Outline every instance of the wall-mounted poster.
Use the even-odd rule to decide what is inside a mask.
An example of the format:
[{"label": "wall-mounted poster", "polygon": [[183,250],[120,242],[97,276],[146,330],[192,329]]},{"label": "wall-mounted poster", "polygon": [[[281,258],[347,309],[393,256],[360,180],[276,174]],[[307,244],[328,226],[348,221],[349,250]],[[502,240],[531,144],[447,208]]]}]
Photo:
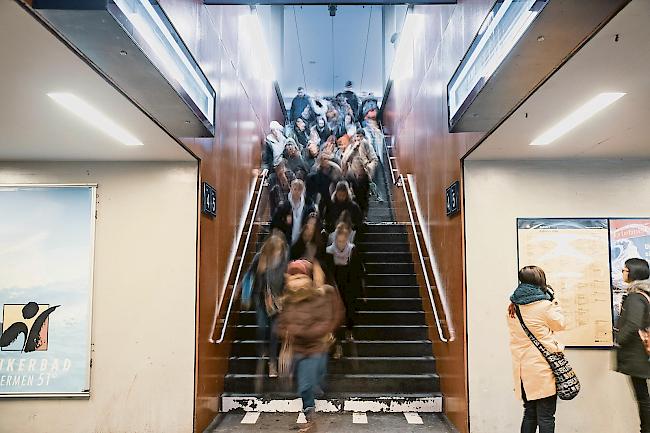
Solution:
[{"label": "wall-mounted poster", "polygon": [[612,327],[609,252],[608,219],[518,219],[518,240],[519,266],[534,265],[540,266],[545,271],[548,284],[553,287],[567,320],[567,329],[559,334],[562,342],[567,346],[580,347],[592,347],[613,346]]},{"label": "wall-mounted poster", "polygon": [[625,261],[631,258],[641,258],[650,261],[650,219],[610,219],[611,275],[611,279],[613,303],[613,315],[615,324],[619,316],[623,297],[626,292],[627,286],[622,277],[622,271]]},{"label": "wall-mounted poster", "polygon": [[29,396],[88,396],[90,391],[90,338],[95,208],[96,187],[91,185],[77,186],[0,186],[0,396],[10,397]]}]

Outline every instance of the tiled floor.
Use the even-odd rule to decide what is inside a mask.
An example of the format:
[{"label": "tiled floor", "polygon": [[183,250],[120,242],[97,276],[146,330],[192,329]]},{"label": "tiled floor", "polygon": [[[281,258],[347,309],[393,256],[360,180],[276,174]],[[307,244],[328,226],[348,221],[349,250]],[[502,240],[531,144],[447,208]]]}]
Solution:
[{"label": "tiled floor", "polygon": [[[324,413],[318,413],[316,420],[318,426],[317,433],[344,433],[361,432],[384,433],[408,433],[415,432],[442,433],[454,433],[437,414],[413,414],[408,416],[398,413],[368,413],[365,418],[363,414],[341,413],[330,414]],[[211,433],[236,433],[264,431],[270,433],[283,433],[296,431],[303,425],[298,423],[298,414],[292,413],[263,413],[256,419],[256,415],[248,415],[246,421],[255,424],[242,424],[245,415],[241,413],[225,414],[221,422]],[[367,417],[367,424],[353,423],[353,421],[363,421]],[[408,419],[412,422],[418,422],[421,418],[422,424],[410,424]]]}]

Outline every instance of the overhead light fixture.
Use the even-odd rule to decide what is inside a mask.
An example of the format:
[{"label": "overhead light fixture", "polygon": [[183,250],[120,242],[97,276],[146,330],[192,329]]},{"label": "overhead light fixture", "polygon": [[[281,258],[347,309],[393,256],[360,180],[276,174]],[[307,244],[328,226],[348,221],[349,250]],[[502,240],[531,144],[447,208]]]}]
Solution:
[{"label": "overhead light fixture", "polygon": [[82,99],[70,93],[60,92],[52,92],[46,94],[59,104],[93,126],[110,136],[126,145],[132,146],[135,145],[143,145],[142,142],[103,113]]},{"label": "overhead light fixture", "polygon": [[474,40],[448,84],[448,104],[450,124],[455,124],[464,113],[468,107],[525,33],[549,0],[497,0],[493,7],[484,20]]},{"label": "overhead light fixture", "polygon": [[608,92],[606,93],[601,93],[596,96],[571,113],[565,118],[543,134],[538,137],[529,144],[531,145],[546,145],[551,143],[581,124],[585,121],[613,103],[625,95],[627,93],[617,92]]}]

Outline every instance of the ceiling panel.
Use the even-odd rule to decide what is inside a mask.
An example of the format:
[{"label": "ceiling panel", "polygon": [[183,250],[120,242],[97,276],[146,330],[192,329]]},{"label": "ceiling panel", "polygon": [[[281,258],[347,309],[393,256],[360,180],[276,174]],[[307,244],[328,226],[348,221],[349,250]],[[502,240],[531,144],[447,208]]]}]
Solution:
[{"label": "ceiling panel", "polygon": [[[0,160],[114,160],[118,161],[139,160],[164,161],[168,160],[191,161],[195,159],[149,118],[91,68],[16,2],[12,1],[1,1],[0,6],[0,55],[3,64],[0,91],[4,101],[0,107]],[[102,112],[143,142],[145,146],[126,146],[99,131],[57,104],[47,96],[47,92],[69,92],[81,98]]]},{"label": "ceiling panel", "polygon": [[[650,158],[650,136],[647,125],[650,118],[650,53],[649,45],[650,37],[650,3],[646,0],[633,0],[541,87],[467,158],[473,160],[514,159],[567,159]],[[529,146],[532,141],[594,96],[603,92],[627,92],[625,96],[554,142],[545,146]],[[549,40],[553,35],[544,35],[545,40]]]}]

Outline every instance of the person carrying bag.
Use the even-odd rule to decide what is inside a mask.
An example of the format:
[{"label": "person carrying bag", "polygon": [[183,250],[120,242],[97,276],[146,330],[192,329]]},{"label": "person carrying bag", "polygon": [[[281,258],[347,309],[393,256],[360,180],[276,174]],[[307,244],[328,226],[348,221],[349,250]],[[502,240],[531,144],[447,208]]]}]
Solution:
[{"label": "person carrying bag", "polygon": [[539,427],[539,433],[554,433],[557,398],[573,398],[579,389],[579,384],[562,353],[563,347],[556,339],[555,332],[565,329],[565,319],[559,306],[546,282],[544,271],[536,266],[526,266],[519,271],[519,285],[510,298],[511,302],[508,312],[508,325],[510,333],[510,344],[516,397],[524,401],[524,413],[521,426],[521,433],[535,433]]}]

